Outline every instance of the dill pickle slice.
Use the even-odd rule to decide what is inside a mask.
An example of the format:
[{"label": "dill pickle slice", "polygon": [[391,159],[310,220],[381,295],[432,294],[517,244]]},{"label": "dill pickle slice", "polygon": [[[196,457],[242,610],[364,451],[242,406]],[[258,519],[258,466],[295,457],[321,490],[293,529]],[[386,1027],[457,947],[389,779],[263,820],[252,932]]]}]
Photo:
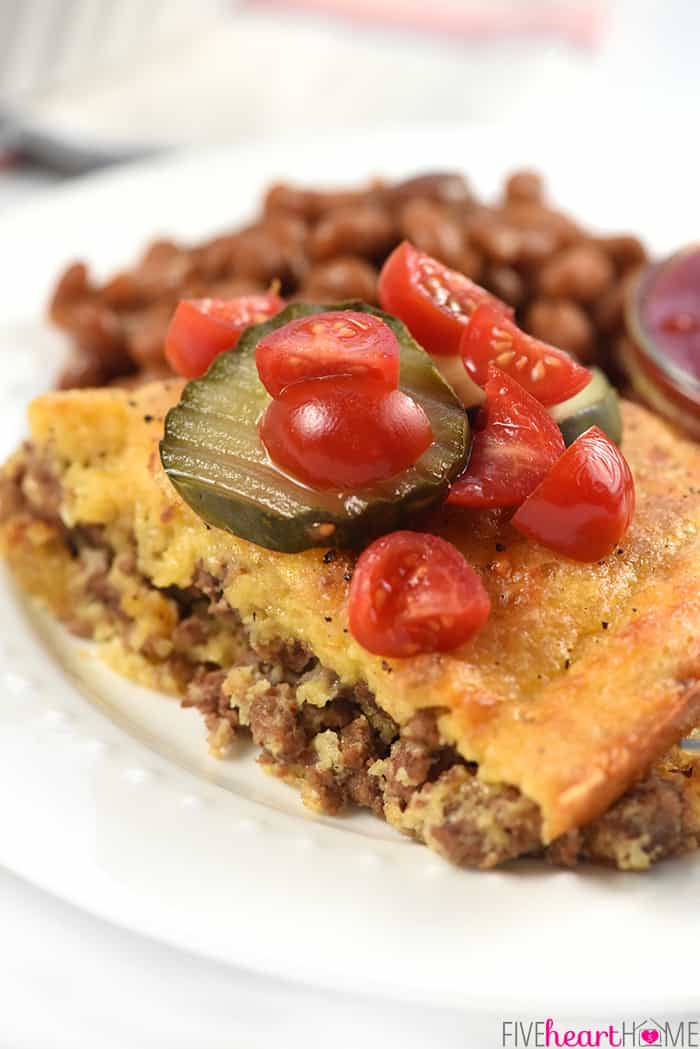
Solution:
[{"label": "dill pickle slice", "polygon": [[605,374],[598,367],[592,367],[592,379],[581,391],[568,400],[552,406],[548,411],[558,424],[567,447],[591,426],[596,426],[605,432],[615,444],[620,445],[622,437],[622,422],[618,395]]},{"label": "dill pickle slice", "polygon": [[[412,516],[444,498],[452,481],[465,468],[472,439],[467,414],[428,356],[397,319],[361,302],[353,301],[331,306],[295,303],[268,321],[247,328],[235,349],[216,358],[206,375],[185,385],[179,404],[168,412],[160,450],[163,467],[180,495],[204,521],[264,547],[285,552],[296,552],[316,546],[361,546],[376,535],[407,525]],[[255,359],[256,344],[264,335],[299,317],[331,310],[358,310],[378,316],[392,328],[400,344],[400,389],[420,403],[431,423],[435,440],[414,465],[382,482],[353,491],[321,491],[310,488],[284,472],[271,461],[258,435],[257,424],[270,399],[258,376]]]}]

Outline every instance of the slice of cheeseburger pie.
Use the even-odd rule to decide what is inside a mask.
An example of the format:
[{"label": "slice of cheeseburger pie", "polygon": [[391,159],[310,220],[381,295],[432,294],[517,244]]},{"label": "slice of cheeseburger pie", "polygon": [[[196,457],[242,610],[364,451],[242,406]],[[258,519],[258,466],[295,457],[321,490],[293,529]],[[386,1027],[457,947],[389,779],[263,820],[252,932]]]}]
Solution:
[{"label": "slice of cheeseburger pie", "polygon": [[[3,551],[18,579],[77,635],[95,640],[116,670],[202,711],[212,752],[223,759],[237,733],[251,734],[264,769],[297,787],[310,810],[335,815],[360,805],[459,865],[489,868],[520,856],[542,856],[561,865],[592,859],[635,870],[695,848],[700,840],[700,769],[684,742],[700,718],[700,451],[643,408],[617,399],[606,380],[518,331],[505,310],[452,283],[451,294],[472,295],[455,340],[450,324],[435,327],[417,295],[441,297],[423,280],[409,309],[401,270],[393,288],[392,316],[354,302],[329,309],[297,304],[245,330],[234,348],[187,368],[200,378],[166,380],[131,390],[112,388],[51,393],[29,406],[30,437],[4,467],[1,485]],[[393,314],[417,328],[417,301],[426,353]]]}]

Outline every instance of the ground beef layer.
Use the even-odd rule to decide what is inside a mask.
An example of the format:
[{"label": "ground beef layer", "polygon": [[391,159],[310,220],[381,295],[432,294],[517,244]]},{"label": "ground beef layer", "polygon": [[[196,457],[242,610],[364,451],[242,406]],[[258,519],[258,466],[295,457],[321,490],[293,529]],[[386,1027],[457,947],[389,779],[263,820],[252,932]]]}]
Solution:
[{"label": "ground beef layer", "polygon": [[700,840],[700,760],[676,747],[599,818],[541,848],[539,808],[510,785],[483,783],[476,768],[440,739],[437,724],[440,708],[424,709],[400,727],[378,707],[366,686],[347,688],[308,651],[283,639],[272,642],[244,624],[223,598],[221,580],[200,569],[189,588],[156,589],[139,573],[128,533],[121,537],[117,551],[98,527],[65,528],[57,515],[61,497],[55,479],[27,446],[4,476],[0,498],[11,562],[26,589],[43,597],[74,633],[97,640],[116,669],[147,684],[181,695],[182,706],[198,708],[204,717],[213,754],[225,758],[237,733],[248,733],[260,748],[259,762],[265,770],[296,786],[308,808],[334,816],[355,805],[367,808],[458,865],[489,868],[520,856],[545,856],[551,863],[572,866],[585,859],[610,863],[622,869],[644,869],[660,859],[696,849]]}]

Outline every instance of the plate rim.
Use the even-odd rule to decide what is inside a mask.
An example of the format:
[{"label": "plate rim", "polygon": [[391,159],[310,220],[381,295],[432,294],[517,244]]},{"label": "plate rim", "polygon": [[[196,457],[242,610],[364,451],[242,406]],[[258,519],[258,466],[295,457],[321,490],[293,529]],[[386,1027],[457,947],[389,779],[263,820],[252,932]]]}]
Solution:
[{"label": "plate rim", "polygon": [[[200,178],[208,164],[232,163],[243,157],[250,166],[259,157],[267,163],[275,157],[282,157],[291,148],[288,142],[280,145],[268,143],[220,147],[191,154],[171,154],[134,162],[122,167],[89,175],[51,190],[38,201],[25,201],[9,216],[0,216],[0,237],[5,231],[10,238],[19,236],[40,218],[55,212],[80,212],[84,203],[89,211],[100,199],[108,200],[125,185],[133,187],[143,180],[149,182],[168,173],[180,174],[185,181]],[[53,876],[49,869],[25,864],[18,867],[12,865],[12,857],[8,855],[7,842],[3,840],[0,850],[0,860],[27,880],[116,925],[201,955],[286,979],[291,978],[312,986],[323,986],[337,990],[339,986],[338,975],[322,962],[315,966],[308,962],[292,966],[270,955],[255,961],[218,952],[212,945],[184,937],[179,930],[168,929],[165,919],[157,930],[145,929],[141,919],[114,913],[107,898],[92,907],[77,889],[71,894],[69,885],[63,885],[60,892],[51,886]],[[385,979],[368,986],[364,976],[353,978],[349,975],[342,985],[359,993],[402,999],[420,1000],[428,1004],[449,1004],[468,1011],[481,1013],[504,1009],[503,990],[478,984],[478,991],[458,991],[455,983],[442,996],[439,987],[416,984],[403,988],[399,982]],[[595,1008],[618,1006],[632,1009],[635,1003],[665,1010],[692,1009],[698,999],[694,989],[681,983],[673,987],[642,987],[638,993],[627,987],[625,1000],[614,986],[598,986],[599,993]],[[85,701],[78,693],[74,695],[58,669],[49,672],[46,662],[47,652],[42,658],[33,646],[32,635],[18,639],[20,652],[27,652],[26,642],[34,653],[31,663],[38,678],[53,682],[70,716],[71,730],[79,740],[94,735],[90,713],[85,710]],[[645,876],[650,892],[641,891],[636,883],[639,876],[621,873],[613,876],[613,893],[623,885],[630,884],[629,894],[635,899],[656,898],[651,886],[662,883],[662,893],[669,893],[663,886],[667,883],[682,888],[684,882],[679,872],[684,869],[687,877],[692,865],[683,860],[669,861],[673,868],[667,876],[662,868]],[[18,693],[30,708],[37,710],[37,719],[21,724],[12,721],[13,731],[18,732],[19,750],[32,744],[38,730],[37,724],[46,727],[45,719],[46,711],[41,695],[32,695],[32,678],[29,674],[29,689]],[[492,140],[502,132],[498,127],[475,128],[461,125],[443,125],[431,130],[431,143],[441,141],[444,148],[454,135],[483,143]],[[399,130],[388,136],[385,132],[357,133],[348,137],[350,141],[383,142],[384,156],[393,148],[392,144],[401,141],[405,145],[425,130],[414,128]],[[6,686],[14,674],[15,689],[26,674],[20,658],[0,644],[1,666],[0,678]],[[590,1012],[590,991],[582,988],[567,997],[563,995],[556,1008],[579,1014]],[[495,885],[505,878],[526,882],[533,876],[531,872],[522,875],[484,872],[474,875],[460,871],[459,877],[466,893],[470,892],[475,879],[492,879]],[[510,988],[504,1006],[510,1009],[519,1008],[530,1014],[535,1006],[531,984],[526,991]],[[0,585],[0,602],[6,610],[11,609],[16,598],[11,595],[6,584]],[[72,747],[66,742],[56,746],[56,753],[62,763],[71,761]],[[116,731],[117,749],[124,746],[123,733],[110,722],[109,737]],[[680,936],[679,916],[673,911],[669,923]],[[53,739],[60,738],[61,719],[51,729]],[[596,884],[606,884],[606,877],[593,875],[589,880]],[[137,251],[139,238],[145,239],[146,234],[135,233],[133,248]],[[692,926],[692,920],[685,918],[684,937]],[[0,770],[0,783],[6,782],[6,766]],[[377,871],[372,869],[366,878],[377,880]],[[437,882],[428,880],[425,884],[434,892]],[[7,296],[0,291],[0,313]],[[437,857],[426,859],[427,864],[442,863]],[[626,903],[630,914],[636,912],[628,897]],[[0,403],[7,403],[7,395],[0,391]],[[160,766],[160,757],[146,759]],[[327,148],[327,144],[319,146],[317,139],[312,149]],[[568,874],[564,871],[557,879],[566,880]],[[544,1006],[547,998],[541,998],[539,1003]],[[520,891],[525,893],[526,885],[521,884]],[[42,769],[41,776],[47,775],[48,769]],[[644,917],[644,910],[638,914],[641,921]],[[554,875],[547,879],[554,884]],[[380,853],[388,846],[380,846]],[[123,780],[116,780],[123,787]],[[349,177],[346,181],[358,181]]]}]

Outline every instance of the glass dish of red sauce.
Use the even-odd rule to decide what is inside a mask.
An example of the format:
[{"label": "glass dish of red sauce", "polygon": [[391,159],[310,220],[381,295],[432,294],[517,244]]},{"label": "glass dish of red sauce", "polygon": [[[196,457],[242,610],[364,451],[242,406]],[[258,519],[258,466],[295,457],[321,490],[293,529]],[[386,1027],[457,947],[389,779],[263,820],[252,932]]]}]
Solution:
[{"label": "glass dish of red sauce", "polygon": [[634,391],[653,408],[700,440],[700,244],[695,244],[678,252],[668,259],[645,268],[629,292],[626,305],[626,320],[628,336],[622,353],[624,365]]}]

